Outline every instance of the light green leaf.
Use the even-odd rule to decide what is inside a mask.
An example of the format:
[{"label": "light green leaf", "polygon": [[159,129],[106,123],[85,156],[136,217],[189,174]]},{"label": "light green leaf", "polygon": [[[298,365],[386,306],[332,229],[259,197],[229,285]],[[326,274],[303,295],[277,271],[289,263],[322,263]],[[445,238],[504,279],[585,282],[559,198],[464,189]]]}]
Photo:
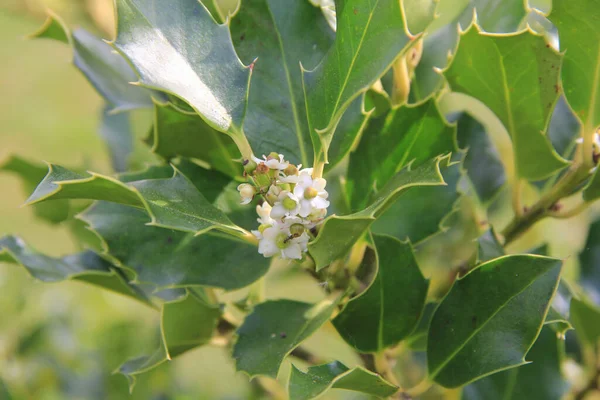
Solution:
[{"label": "light green leaf", "polygon": [[354,99],[369,88],[392,64],[395,59],[405,50],[410,42],[404,22],[404,16],[399,2],[394,0],[381,0],[373,2],[365,2],[361,0],[350,0],[336,5],[337,29],[335,43],[322,61],[314,70],[303,72],[303,81],[306,100],[309,128],[315,152],[315,163],[328,161],[327,153],[334,132],[344,112]]},{"label": "light green leaf", "polygon": [[148,140],[152,147],[152,151],[169,160],[178,156],[190,157],[207,163],[217,170],[229,176],[237,176],[241,174],[242,169],[240,164],[234,161],[240,158],[238,149],[229,137],[213,129],[196,114],[189,114],[181,112],[173,105],[168,103],[164,104],[154,103],[154,127]]},{"label": "light green leaf", "polygon": [[556,333],[548,327],[544,327],[532,348],[527,354],[529,364],[494,374],[469,385],[462,390],[462,400],[519,400],[523,399],[540,400],[561,399],[568,389],[569,385],[561,373],[561,352],[558,348],[564,346],[563,342],[558,340]]},{"label": "light green leaf", "polygon": [[122,265],[134,271],[138,282],[155,284],[158,288],[198,285],[216,287],[232,290],[244,287],[257,280],[267,272],[270,260],[258,254],[256,247],[235,239],[228,235],[218,234],[213,231],[200,235],[196,235],[147,225],[147,215],[141,210],[112,203],[98,202],[81,214],[80,218],[103,239],[106,253]]},{"label": "light green leaf", "polygon": [[573,298],[572,297],[570,305],[570,321],[574,328],[578,338],[585,344],[589,346],[596,346],[597,342],[600,337],[600,308],[584,300]]},{"label": "light green leaf", "polygon": [[230,28],[237,52],[245,63],[250,63],[257,58],[253,71],[244,129],[256,155],[268,154],[273,151],[284,154],[292,163],[310,166],[311,142],[307,121],[300,63],[306,68],[314,68],[330,48],[335,35],[328,25],[320,10],[305,0],[298,0],[283,2],[275,0],[250,0],[242,1],[240,10]]},{"label": "light green leaf", "polygon": [[411,162],[416,167],[429,160],[443,154],[447,154],[455,150],[455,138],[456,128],[448,125],[437,109],[435,100],[430,100],[417,106],[403,107],[390,111],[387,115],[371,121],[356,150],[351,154],[348,175],[347,189],[351,200],[352,210],[360,210],[368,205],[373,191],[381,188],[399,171]]},{"label": "light green leaf", "polygon": [[[46,165],[31,162],[21,157],[12,154],[0,163],[0,171],[12,172],[20,178],[25,192],[30,193],[35,189],[38,184],[44,177],[49,169]],[[59,200],[50,204],[46,203],[34,204],[33,209],[35,216],[45,221],[55,224],[65,221],[69,216],[70,212],[70,208],[68,200]]]},{"label": "light green leaf", "polygon": [[600,124],[600,31],[598,27],[600,23],[600,8],[595,0],[583,0],[575,2],[563,0],[555,0],[552,4],[552,12],[549,17],[558,29],[561,50],[565,51],[561,72],[562,84],[565,95],[571,107],[582,123],[583,134],[591,138]]},{"label": "light green leaf", "polygon": [[517,175],[528,180],[538,180],[548,177],[568,164],[554,150],[545,134],[553,108],[559,96],[558,77],[561,61],[561,55],[554,51],[545,41],[543,37],[527,31],[512,35],[489,35],[480,33],[475,25],[461,35],[459,47],[452,63],[444,73],[453,91],[471,96],[484,103],[503,123],[511,137],[515,158],[515,167]]},{"label": "light green leaf", "polygon": [[411,244],[402,242],[392,237],[381,235],[372,235],[376,253],[367,252],[362,263],[375,264],[377,275],[365,291],[348,302],[344,308],[333,321],[335,327],[345,341],[361,352],[376,352],[395,345],[408,336],[416,327],[422,315],[428,288],[428,281],[424,278],[414,257]]},{"label": "light green leaf", "polygon": [[233,357],[236,362],[236,370],[245,372],[252,377],[259,375],[265,375],[275,378],[283,360],[295,348],[324,324],[330,317],[338,302],[325,301],[315,305],[291,300],[270,300],[257,305],[245,319],[243,324],[237,330],[238,339],[233,348]]},{"label": "light green leaf", "polygon": [[83,29],[76,29],[72,34],[61,19],[57,16],[51,13],[42,27],[30,37],[50,38],[70,44],[73,50],[73,63],[78,68],[110,106],[107,112],[112,113],[140,108],[148,108],[152,106],[151,91],[129,84],[137,79],[135,73],[122,56],[115,53],[111,47],[101,39]]},{"label": "light green leaf", "polygon": [[229,134],[236,143],[245,157],[249,157],[250,150],[243,133],[242,128],[251,69],[243,65],[235,53],[227,25],[217,25],[204,6],[196,0],[184,0],[169,4],[159,0],[116,0],[118,19],[117,27],[118,33],[113,45],[128,58],[140,77],[140,84],[176,95],[190,104],[208,124],[217,130]]},{"label": "light green leaf", "polygon": [[406,16],[407,27],[411,34],[416,34],[424,31],[434,19],[437,2],[433,0],[404,0],[402,3],[403,10]]},{"label": "light green leaf", "polygon": [[539,334],[558,284],[562,264],[560,260],[528,255],[515,255],[498,258],[481,265],[456,282],[435,312],[429,330],[427,352],[429,377],[442,386],[452,388],[461,386],[493,373],[525,364],[524,357]]},{"label": "light green leaf", "polygon": [[303,372],[293,365],[292,366],[288,390],[289,390],[290,400],[308,400],[316,398],[320,396],[330,389],[341,389],[359,392],[374,396],[381,398],[386,398],[392,395],[398,391],[398,387],[386,381],[379,375],[360,367],[355,367],[350,369],[338,361],[331,363],[309,367],[307,372]]},{"label": "light green leaf", "polygon": [[118,372],[126,376],[132,391],[137,375],[148,371],[171,359],[192,349],[203,345],[209,342],[212,336],[221,315],[218,305],[210,304],[205,298],[204,292],[200,290],[188,290],[186,295],[182,298],[171,302],[164,303],[161,312],[161,345],[152,355],[139,357],[128,361],[119,367]]},{"label": "light green leaf", "polygon": [[330,216],[321,225],[318,237],[308,245],[310,253],[316,263],[317,270],[324,268],[334,260],[342,258],[348,253],[355,242],[359,240],[374,221],[392,205],[394,201],[408,189],[420,186],[433,186],[444,185],[440,170],[440,163],[449,163],[449,156],[429,160],[424,164],[413,169],[406,168],[399,172],[376,194],[372,203],[362,211],[353,214],[342,216]]},{"label": "light green leaf", "polygon": [[44,282],[58,282],[68,280],[74,280],[84,282],[127,296],[151,306],[151,302],[142,289],[136,285],[130,283],[122,271],[93,252],[89,251],[70,255],[60,258],[53,258],[37,252],[24,243],[23,239],[13,236],[5,236],[0,239],[0,262],[6,262],[18,264],[25,268],[32,277]]},{"label": "light green leaf", "polygon": [[179,230],[199,234],[215,228],[230,233],[245,231],[233,224],[225,214],[208,202],[192,183],[180,171],[175,168],[173,177],[168,179],[149,179],[131,182],[125,184],[113,178],[94,173],[85,176],[75,173],[57,165],[49,165],[49,172],[28,200],[28,204],[35,204],[42,201],[58,199],[84,199],[103,200],[144,209],[151,218],[150,225]]}]

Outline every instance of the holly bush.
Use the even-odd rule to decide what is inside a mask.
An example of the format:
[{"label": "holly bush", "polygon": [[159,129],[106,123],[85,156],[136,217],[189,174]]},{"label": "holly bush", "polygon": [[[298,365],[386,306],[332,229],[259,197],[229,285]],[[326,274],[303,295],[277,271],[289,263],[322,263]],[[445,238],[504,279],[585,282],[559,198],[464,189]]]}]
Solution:
[{"label": "holly bush", "polygon": [[[31,193],[27,201],[42,222],[67,225],[84,251],[57,258],[37,252],[16,235],[0,238],[0,261],[19,264],[40,282],[75,280],[126,296],[160,312],[160,343],[154,352],[124,361],[119,370],[134,388],[136,377],[199,346],[221,346],[252,383],[255,397],[313,399],[335,388],[382,398],[543,399],[584,398],[598,389],[600,322],[600,222],[593,222],[593,203],[600,195],[600,177],[596,165],[600,157],[600,4],[597,0],[555,1],[487,0],[290,0],[243,0],[234,8],[215,0],[116,0],[117,35],[109,42],[81,28],[72,30],[53,12],[33,37],[60,41],[72,49],[73,63],[105,100],[99,131],[111,156],[114,176],[84,170],[68,160],[45,166],[14,155],[4,160],[1,170],[19,175]],[[569,224],[558,233],[550,220],[582,217],[590,230],[579,257],[560,257],[560,247],[545,242],[549,233],[568,240]],[[350,362],[305,340],[321,329],[334,329],[354,355]],[[142,144],[132,134],[132,112],[151,109],[152,126]],[[132,168],[131,153],[144,145],[156,156],[144,169]],[[300,296],[276,291],[282,280],[290,280]],[[283,362],[292,366],[282,373]]]}]

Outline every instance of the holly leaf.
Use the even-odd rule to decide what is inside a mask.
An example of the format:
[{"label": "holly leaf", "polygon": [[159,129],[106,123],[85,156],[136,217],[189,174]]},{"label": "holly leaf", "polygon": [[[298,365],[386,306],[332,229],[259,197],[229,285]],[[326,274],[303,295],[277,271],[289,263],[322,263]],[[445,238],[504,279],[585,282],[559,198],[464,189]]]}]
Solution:
[{"label": "holly leaf", "polygon": [[288,355],[303,341],[311,335],[328,320],[337,305],[337,301],[325,301],[315,305],[291,300],[270,300],[256,305],[251,313],[246,317],[243,324],[237,330],[238,338],[233,349],[233,357],[236,362],[236,370],[246,372],[251,378],[258,375],[265,375],[275,378],[283,359]]},{"label": "holly leaf", "polygon": [[579,339],[585,344],[594,347],[600,337],[600,308],[591,304],[585,300],[580,300],[573,297],[570,303],[570,321],[574,328]]},{"label": "holly leaf", "polygon": [[343,216],[330,216],[322,224],[317,238],[308,245],[309,251],[315,262],[318,271],[332,262],[345,256],[357,240],[361,238],[374,221],[389,208],[398,197],[412,187],[445,185],[440,170],[440,163],[449,163],[449,155],[430,160],[415,169],[406,168],[396,174],[376,195],[372,203],[365,209],[356,213]]},{"label": "holly leaf", "polygon": [[198,235],[151,226],[147,226],[147,215],[143,210],[107,202],[98,202],[78,216],[104,241],[105,253],[116,260],[119,264],[134,271],[138,282],[151,283],[158,288],[193,286],[207,286],[233,290],[247,286],[261,277],[267,272],[270,260],[261,256],[253,245],[237,240],[230,236],[217,233],[213,231]]},{"label": "holly leaf", "polygon": [[428,288],[428,281],[424,278],[414,257],[411,244],[402,242],[389,236],[381,235],[373,235],[375,252],[366,254],[363,263],[375,264],[373,268],[377,271],[375,278],[364,292],[349,301],[332,322],[337,330],[345,341],[361,352],[377,352],[395,345],[408,336],[416,327],[422,315]]},{"label": "holly leaf", "polygon": [[442,386],[452,388],[461,386],[493,373],[526,364],[525,356],[539,334],[558,284],[562,264],[560,260],[528,255],[515,255],[498,258],[482,264],[457,281],[435,311],[429,330],[427,350],[429,377]]},{"label": "holly leaf", "polygon": [[75,173],[57,165],[50,164],[48,174],[28,199],[27,204],[34,204],[52,199],[88,199],[109,201],[146,210],[151,219],[150,225],[200,234],[216,228],[229,233],[242,232],[246,231],[232,223],[224,213],[212,205],[180,171],[173,166],[174,173],[172,177],[167,179],[148,179],[124,183],[110,177],[94,173],[90,173],[86,176]]},{"label": "holly leaf", "polygon": [[391,111],[386,115],[371,121],[357,148],[351,155],[349,164],[347,189],[351,200],[352,210],[362,210],[369,202],[372,192],[378,188],[382,188],[393,176],[410,162],[416,167],[429,160],[443,154],[447,154],[455,149],[455,127],[449,126],[439,112],[434,99],[416,106],[402,107]]},{"label": "holly leaf", "polygon": [[561,0],[557,0],[552,3],[552,11],[549,18],[558,29],[561,50],[565,50],[561,72],[561,76],[564,93],[571,107],[582,124],[583,134],[591,138],[600,124],[600,31],[596,28],[600,23],[600,10],[597,3],[593,0],[583,0],[576,3]]},{"label": "holly leaf", "polygon": [[118,372],[127,377],[131,391],[136,383],[136,376],[148,371],[190,350],[208,343],[211,339],[221,314],[219,307],[208,302],[203,291],[198,289],[187,291],[186,295],[174,301],[164,303],[161,310],[161,343],[158,349],[151,355],[138,357],[128,361],[119,367]]},{"label": "holly leaf", "polygon": [[466,386],[462,393],[462,400],[500,400],[537,399],[541,400],[562,398],[570,386],[561,373],[561,355],[558,348],[565,345],[558,340],[556,333],[548,327],[544,327],[532,348],[527,354],[527,358],[530,363],[507,371],[499,372]]},{"label": "holly leaf", "polygon": [[74,30],[72,34],[63,21],[53,13],[49,13],[44,25],[36,32],[29,36],[36,38],[49,38],[70,44],[73,51],[73,63],[77,67],[109,105],[108,110],[110,114],[135,109],[152,107],[151,91],[131,85],[130,82],[137,80],[135,73],[123,57],[115,53],[111,47],[101,39],[81,28]]},{"label": "holly leaf", "polygon": [[336,38],[332,47],[314,70],[303,72],[303,82],[306,101],[309,130],[315,152],[315,163],[328,161],[327,153],[335,130],[344,112],[354,99],[371,87],[373,83],[389,69],[395,59],[405,50],[410,42],[404,22],[403,12],[398,1],[390,0],[382,0],[375,2],[366,2],[359,0],[348,0],[336,8],[337,24]]},{"label": "holly leaf", "polygon": [[477,263],[481,263],[489,261],[503,256],[506,254],[504,249],[499,242],[496,234],[493,228],[488,228],[477,240],[477,247],[478,251],[477,256]]},{"label": "holly leaf", "polygon": [[218,171],[233,177],[241,174],[241,165],[233,160],[240,159],[239,151],[231,139],[211,127],[201,118],[197,114],[183,112],[170,103],[160,104],[155,102],[154,109],[154,124],[151,134],[147,141],[151,143],[153,152],[169,160],[178,156],[188,157],[206,162]]},{"label": "holly leaf", "polygon": [[43,282],[59,282],[67,280],[73,280],[87,283],[132,298],[152,307],[152,303],[142,289],[136,285],[130,283],[122,271],[92,251],[86,251],[58,258],[51,257],[38,252],[29,247],[21,238],[13,236],[5,236],[0,239],[0,262],[5,262],[18,264],[27,270],[32,277]]},{"label": "holly leaf", "polygon": [[189,103],[211,127],[231,136],[247,158],[249,150],[242,128],[251,69],[243,65],[235,53],[227,25],[217,25],[204,6],[196,0],[185,0],[170,4],[157,0],[117,0],[116,4],[118,19],[116,40],[111,44],[128,59],[140,77],[140,85],[174,94]]},{"label": "holly leaf", "polygon": [[[31,193],[46,174],[48,169],[44,164],[39,164],[31,162],[21,157],[15,155],[11,155],[0,163],[0,171],[5,171],[17,175],[20,179],[25,192]],[[66,220],[69,216],[71,211],[68,200],[60,200],[49,204],[40,203],[33,206],[33,211],[36,217],[53,224],[57,224]]]},{"label": "holly leaf", "polygon": [[580,274],[579,279],[581,285],[595,304],[600,305],[600,271],[597,267],[600,262],[600,220],[597,220],[590,226],[585,246],[579,256]]},{"label": "holly leaf", "polygon": [[[549,176],[566,166],[567,162],[558,155],[545,134],[549,123],[551,114],[560,92],[558,77],[562,57],[548,45],[542,36],[538,36],[530,31],[510,35],[494,36],[481,33],[476,25],[461,35],[459,46],[452,64],[443,72],[452,90],[472,97],[483,103],[499,118],[511,137],[515,159],[515,167],[517,175],[528,180],[539,180]],[[519,58],[510,56],[519,53]]]},{"label": "holly leaf", "polygon": [[99,134],[106,144],[111,158],[111,163],[115,172],[121,172],[126,171],[128,167],[128,158],[134,149],[133,140],[133,134],[131,126],[130,115],[127,113],[111,114],[109,105],[103,111],[99,130]]},{"label": "holly leaf", "polygon": [[382,398],[386,398],[392,395],[398,391],[398,387],[386,381],[379,375],[360,367],[349,368],[340,362],[336,361],[331,363],[309,367],[307,371],[303,372],[294,365],[292,365],[291,373],[288,386],[290,400],[308,400],[316,398],[320,396],[331,389],[341,389],[355,391]]}]

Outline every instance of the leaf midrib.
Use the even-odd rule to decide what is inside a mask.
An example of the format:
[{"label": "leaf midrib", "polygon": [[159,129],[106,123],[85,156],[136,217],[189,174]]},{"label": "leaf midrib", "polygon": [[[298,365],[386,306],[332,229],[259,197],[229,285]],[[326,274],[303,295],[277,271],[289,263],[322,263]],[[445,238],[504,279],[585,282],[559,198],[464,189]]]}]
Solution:
[{"label": "leaf midrib", "polygon": [[478,327],[470,334],[456,350],[449,355],[446,359],[435,371],[430,373],[429,375],[432,379],[439,374],[454,357],[469,343],[471,339],[477,335],[486,325],[490,321],[512,301],[516,297],[525,291],[532,286],[535,281],[541,276],[549,272],[553,268],[550,268],[541,274],[537,276],[533,279],[525,286],[519,291],[509,298],[506,302],[502,303],[500,307],[493,313]]},{"label": "leaf midrib", "polygon": [[283,62],[283,66],[286,77],[286,81],[290,98],[291,107],[294,121],[296,135],[300,152],[302,164],[307,165],[309,164],[306,151],[304,144],[304,138],[302,134],[302,130],[300,124],[299,115],[293,89],[290,72],[288,66],[286,54],[284,50],[283,41],[273,14],[268,0],[265,1],[267,10],[272,21],[277,38],[278,43]]}]

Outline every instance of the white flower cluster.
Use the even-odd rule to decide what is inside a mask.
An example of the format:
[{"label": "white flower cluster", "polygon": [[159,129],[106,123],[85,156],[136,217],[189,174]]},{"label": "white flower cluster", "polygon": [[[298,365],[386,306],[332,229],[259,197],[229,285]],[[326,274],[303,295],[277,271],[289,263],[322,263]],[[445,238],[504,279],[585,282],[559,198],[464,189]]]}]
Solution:
[{"label": "white flower cluster", "polygon": [[296,166],[284,160],[283,154],[272,153],[260,159],[255,157],[245,166],[250,182],[238,185],[242,204],[249,204],[256,195],[260,195],[264,198],[264,202],[256,207],[259,225],[258,229],[252,231],[259,241],[258,251],[265,257],[279,255],[283,258],[292,259],[300,259],[307,250],[307,245],[310,238],[310,230],[322,221],[326,215],[329,204],[327,191],[325,190],[326,180],[322,178],[313,178],[313,168],[300,169],[302,165]]}]

